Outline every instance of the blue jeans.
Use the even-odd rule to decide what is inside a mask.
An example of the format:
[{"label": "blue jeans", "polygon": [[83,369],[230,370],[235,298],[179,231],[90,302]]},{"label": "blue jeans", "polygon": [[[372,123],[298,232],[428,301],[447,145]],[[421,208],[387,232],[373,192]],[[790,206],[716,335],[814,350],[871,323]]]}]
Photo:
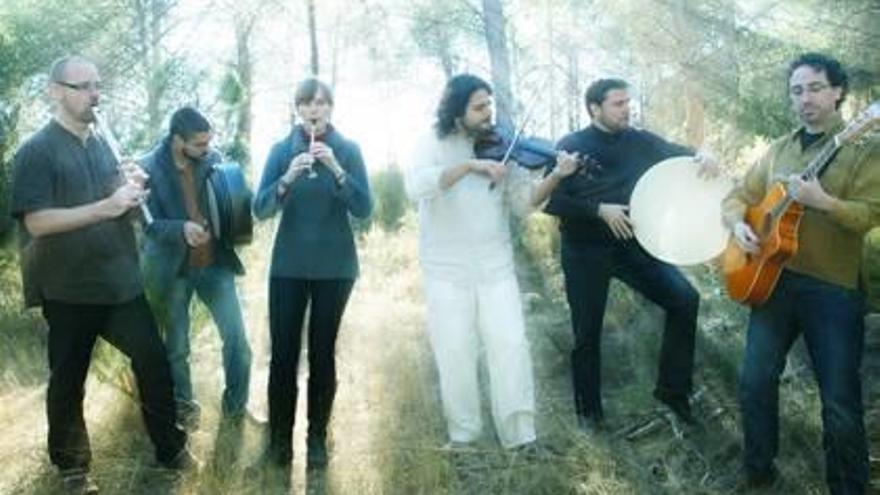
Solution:
[{"label": "blue jeans", "polygon": [[822,401],[823,445],[826,456],[826,480],[831,494],[863,494],[866,490],[868,475],[868,451],[863,419],[860,369],[864,337],[864,298],[860,293],[807,276],[784,270],[770,300],[751,311],[744,360],[740,376],[740,399],[742,410],[745,447],[745,468],[749,477],[759,477],[770,472],[779,447],[779,422],[778,395],[779,379],[786,362],[786,356],[797,337],[802,333],[812,362]]},{"label": "blue jeans", "polygon": [[174,384],[174,393],[179,412],[185,415],[199,410],[194,397],[190,372],[190,346],[189,342],[190,322],[189,307],[194,292],[207,307],[217,327],[222,343],[222,357],[225,379],[225,388],[222,399],[222,412],[227,415],[236,415],[244,413],[248,398],[251,360],[251,350],[247,340],[232,269],[212,265],[201,269],[191,268],[186,275],[175,278],[168,293],[159,295],[163,300],[164,306],[160,314],[164,314],[163,323],[166,333],[166,346]]}]

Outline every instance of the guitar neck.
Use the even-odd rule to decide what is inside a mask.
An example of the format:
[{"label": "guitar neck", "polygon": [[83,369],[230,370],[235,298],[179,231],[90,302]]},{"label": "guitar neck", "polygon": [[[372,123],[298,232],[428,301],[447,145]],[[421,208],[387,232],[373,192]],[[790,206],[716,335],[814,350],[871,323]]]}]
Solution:
[{"label": "guitar neck", "polygon": [[[841,141],[836,134],[833,139],[829,140],[823,147],[817,156],[812,159],[804,171],[800,176],[802,180],[806,181],[821,177],[825,172],[834,159],[841,148]],[[778,219],[788,208],[795,200],[790,189],[786,186],[786,193],[783,199],[771,210],[771,214],[774,219]]]},{"label": "guitar neck", "polygon": [[810,180],[814,178],[820,178],[825,172],[834,159],[841,148],[841,141],[837,135],[824,145],[822,149],[819,153],[810,163],[800,177],[805,180]]}]

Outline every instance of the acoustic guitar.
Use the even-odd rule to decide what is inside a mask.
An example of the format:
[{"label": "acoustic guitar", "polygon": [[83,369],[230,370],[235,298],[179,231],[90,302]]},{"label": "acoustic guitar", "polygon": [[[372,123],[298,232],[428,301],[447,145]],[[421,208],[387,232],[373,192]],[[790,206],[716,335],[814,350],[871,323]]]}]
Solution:
[{"label": "acoustic guitar", "polygon": [[[730,298],[745,304],[756,305],[764,303],[772,294],[785,263],[798,251],[798,229],[805,207],[793,198],[794,192],[783,183],[776,183],[771,186],[762,200],[758,204],[747,208],[744,220],[760,239],[760,251],[754,254],[746,252],[731,238],[724,256],[725,264],[725,281]],[[805,181],[821,177],[844,144],[854,141],[872,129],[880,120],[880,102],[874,102],[844,129],[829,140],[800,176]]]}]

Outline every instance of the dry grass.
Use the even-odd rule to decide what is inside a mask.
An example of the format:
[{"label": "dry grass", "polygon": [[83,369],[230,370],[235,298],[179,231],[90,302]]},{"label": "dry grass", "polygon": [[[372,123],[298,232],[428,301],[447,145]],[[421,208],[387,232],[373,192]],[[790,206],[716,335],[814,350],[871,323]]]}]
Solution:
[{"label": "dry grass", "polygon": [[[559,274],[553,224],[538,216],[522,230],[519,265],[537,385],[539,436],[559,453],[533,460],[502,450],[494,438],[487,412],[485,436],[471,451],[449,452],[441,447],[446,440],[433,361],[424,330],[424,308],[414,220],[410,214],[395,235],[375,229],[360,239],[362,272],[345,317],[338,347],[339,390],[331,429],[332,455],[326,475],[320,478],[304,473],[304,432],[296,428],[293,493],[372,494],[722,494],[717,485],[738,467],[740,438],[735,390],[736,370],[741,352],[743,312],[715,290],[710,273],[700,269],[689,274],[703,293],[696,382],[699,390],[695,405],[706,427],[689,431],[671,420],[650,396],[659,344],[658,311],[620,286],[614,286],[606,327],[604,393],[612,433],[600,438],[586,437],[574,428],[568,360],[571,338]],[[263,441],[260,429],[247,425],[241,430],[218,426],[218,407],[222,385],[219,339],[209,321],[193,335],[193,361],[196,393],[204,408],[203,428],[192,437],[193,450],[209,464],[200,474],[172,481],[153,468],[151,449],[134,404],[124,392],[92,377],[88,382],[87,419],[92,433],[95,476],[105,493],[146,494],[158,493],[213,494],[267,493],[268,488],[243,477],[242,468],[256,458]],[[39,317],[8,314],[2,318],[0,373],[0,493],[56,493],[57,485],[45,452],[43,331]],[[780,464],[792,494],[824,492],[816,391],[806,361],[794,360],[783,385],[783,442]],[[250,273],[239,284],[254,355],[251,407],[264,415],[268,362],[266,274],[273,224],[260,225],[256,241],[243,252]],[[297,425],[305,425],[304,407],[299,407]]]}]

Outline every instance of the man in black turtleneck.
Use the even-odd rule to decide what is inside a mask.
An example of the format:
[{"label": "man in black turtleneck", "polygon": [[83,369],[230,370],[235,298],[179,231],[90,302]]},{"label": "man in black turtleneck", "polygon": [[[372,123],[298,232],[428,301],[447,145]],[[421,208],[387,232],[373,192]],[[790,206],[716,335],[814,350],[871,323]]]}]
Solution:
[{"label": "man in black turtleneck", "polygon": [[628,211],[631,193],[640,176],[656,163],[670,157],[694,154],[692,150],[666,141],[655,134],[629,127],[630,108],[627,82],[617,79],[599,79],[586,91],[585,102],[593,124],[564,137],[558,144],[558,149],[590,156],[598,165],[587,167],[565,179],[553,193],[545,209],[547,213],[559,217],[561,234],[561,258],[575,341],[572,357],[573,386],[579,427],[588,432],[596,432],[603,427],[603,411],[600,390],[600,337],[610,279],[616,277],[664,309],[666,318],[655,397],[666,405],[685,423],[694,423],[688,400],[692,385],[695,327],[699,301],[698,294],[676,268],[656,259],[642,249],[635,241]]}]

